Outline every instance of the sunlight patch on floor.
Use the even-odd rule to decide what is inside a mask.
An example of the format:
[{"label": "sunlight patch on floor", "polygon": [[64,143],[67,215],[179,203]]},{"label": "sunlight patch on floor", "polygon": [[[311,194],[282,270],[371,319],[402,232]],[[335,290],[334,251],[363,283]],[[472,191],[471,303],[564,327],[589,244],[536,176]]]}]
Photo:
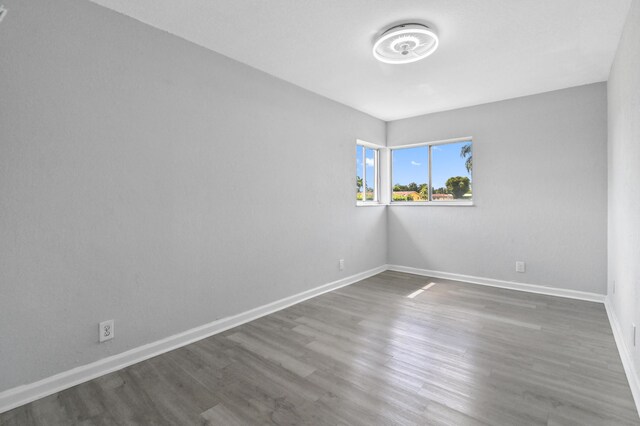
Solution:
[{"label": "sunlight patch on floor", "polygon": [[412,293],[407,296],[409,298],[414,298],[420,294],[427,290],[436,284],[437,283],[431,282],[420,289]]}]

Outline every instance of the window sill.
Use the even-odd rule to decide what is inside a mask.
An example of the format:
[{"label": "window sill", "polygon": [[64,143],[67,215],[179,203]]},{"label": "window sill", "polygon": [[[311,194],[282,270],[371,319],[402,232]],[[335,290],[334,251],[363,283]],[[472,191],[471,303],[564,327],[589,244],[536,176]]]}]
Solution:
[{"label": "window sill", "polygon": [[475,205],[473,202],[467,202],[469,201],[461,202],[429,202],[425,201],[419,202],[392,202],[388,205],[393,206],[452,206],[467,207],[471,207]]},{"label": "window sill", "polygon": [[476,205],[472,202],[426,202],[394,202],[388,203],[374,202],[370,202],[364,203],[360,202],[356,203],[356,207],[371,207],[394,206],[443,206],[468,207],[472,207]]},{"label": "window sill", "polygon": [[374,207],[385,206],[388,205],[383,203],[377,202],[357,202],[356,205],[358,207]]}]

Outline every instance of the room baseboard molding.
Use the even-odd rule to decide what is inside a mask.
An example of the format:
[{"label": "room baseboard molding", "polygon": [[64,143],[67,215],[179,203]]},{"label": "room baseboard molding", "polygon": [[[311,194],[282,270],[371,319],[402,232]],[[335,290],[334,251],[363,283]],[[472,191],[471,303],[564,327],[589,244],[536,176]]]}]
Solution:
[{"label": "room baseboard molding", "polygon": [[233,316],[223,318],[169,337],[81,366],[69,370],[32,383],[6,390],[0,393],[0,413],[5,412],[25,404],[98,377],[211,336],[322,294],[357,282],[387,270],[387,264],[379,267],[350,276],[264,305]]},{"label": "room baseboard molding", "polygon": [[640,417],[640,378],[634,366],[634,364],[629,351],[624,341],[622,330],[614,311],[609,296],[605,300],[605,306],[614,337],[623,366],[636,406],[639,415]]},{"label": "room baseboard molding", "polygon": [[388,270],[425,276],[466,282],[469,283],[502,288],[540,294],[595,302],[604,303],[605,299],[605,295],[594,293],[530,284],[465,275],[453,273],[423,269],[397,265],[388,265]]}]

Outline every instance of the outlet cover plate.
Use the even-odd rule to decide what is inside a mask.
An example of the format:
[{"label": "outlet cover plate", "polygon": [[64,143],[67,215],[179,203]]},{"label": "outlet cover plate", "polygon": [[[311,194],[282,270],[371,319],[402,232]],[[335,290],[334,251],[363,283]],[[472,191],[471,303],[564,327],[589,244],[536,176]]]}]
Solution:
[{"label": "outlet cover plate", "polygon": [[113,339],[114,335],[114,320],[108,320],[106,321],[100,322],[99,327],[99,340],[101,343],[109,340]]}]

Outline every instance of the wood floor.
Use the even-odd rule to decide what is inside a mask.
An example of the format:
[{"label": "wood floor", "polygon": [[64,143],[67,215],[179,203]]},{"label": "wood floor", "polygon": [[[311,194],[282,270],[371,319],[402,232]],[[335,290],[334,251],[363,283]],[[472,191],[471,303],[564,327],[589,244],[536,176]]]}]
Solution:
[{"label": "wood floor", "polygon": [[233,425],[273,424],[286,425],[583,425],[640,425],[639,419],[602,304],[517,292],[387,271],[356,284],[326,294],[204,340],[75,387],[0,415],[0,425],[114,424]]}]

